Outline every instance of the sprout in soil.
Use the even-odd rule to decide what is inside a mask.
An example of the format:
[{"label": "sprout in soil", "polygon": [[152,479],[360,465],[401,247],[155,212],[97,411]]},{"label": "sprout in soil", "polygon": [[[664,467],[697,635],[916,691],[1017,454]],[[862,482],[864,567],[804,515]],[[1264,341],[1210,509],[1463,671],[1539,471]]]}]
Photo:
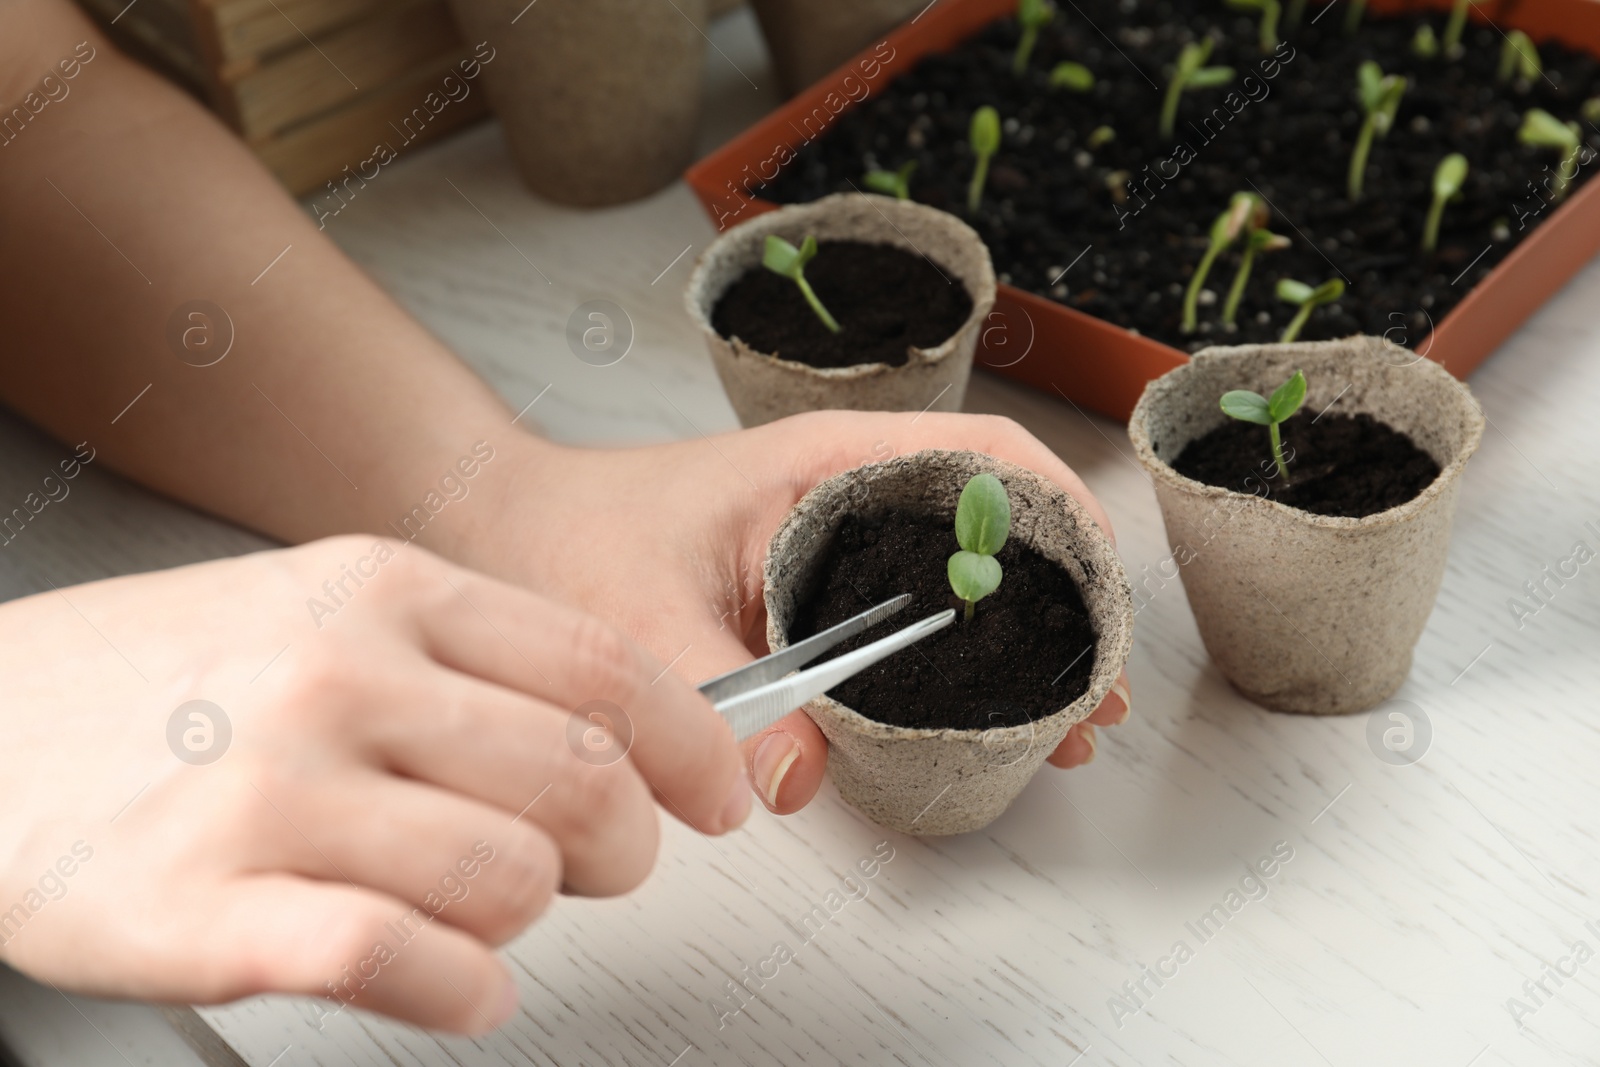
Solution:
[{"label": "sprout in soil", "polygon": [[1442,48],[1448,58],[1457,58],[1464,52],[1460,42],[1466,23],[1468,8],[1474,4],[1477,0],[1455,0],[1443,35]]},{"label": "sprout in soil", "polygon": [[1364,16],[1366,5],[1366,0],[1350,0],[1346,13],[1343,29],[1346,36],[1354,36]]},{"label": "sprout in soil", "polygon": [[1279,300],[1298,306],[1298,310],[1280,338],[1280,343],[1290,343],[1296,339],[1313,311],[1318,307],[1336,301],[1345,293],[1345,282],[1337,278],[1329,280],[1314,288],[1292,279],[1283,278],[1279,281],[1276,288],[1276,294]]},{"label": "sprout in soil", "polygon": [[1358,69],[1358,97],[1365,115],[1351,159],[1348,180],[1348,196],[1353,201],[1359,200],[1362,194],[1365,172],[1372,143],[1375,137],[1386,136],[1393,125],[1398,108],[1407,86],[1406,78],[1399,75],[1384,75],[1376,62],[1364,61]]},{"label": "sprout in soil", "polygon": [[1185,44],[1180,54],[1167,89],[1160,117],[1159,133],[1165,139],[1174,135],[1178,107],[1183,93],[1189,89],[1213,88],[1228,84],[1234,77],[1233,68],[1224,66],[1208,67],[1204,65],[1212,54],[1214,40],[1207,36],[1202,42]]},{"label": "sprout in soil", "polygon": [[765,268],[794,281],[807,302],[827,329],[835,334],[841,331],[840,325],[822,304],[804,276],[804,267],[816,255],[818,248],[814,235],[808,234],[798,248],[781,237],[769,234],[766,239],[762,264]]},{"label": "sprout in soil", "polygon": [[1431,26],[1425,23],[1418,27],[1410,45],[1412,54],[1419,58],[1426,59],[1431,59],[1437,56],[1439,49],[1438,41]]},{"label": "sprout in soil", "polygon": [[1498,66],[1497,81],[1502,84],[1510,82],[1514,75],[1521,80],[1530,82],[1542,74],[1542,66],[1537,48],[1529,36],[1521,30],[1512,30],[1505,37]]},{"label": "sprout in soil", "polygon": [[1221,321],[1228,326],[1233,326],[1251,272],[1255,255],[1264,252],[1278,251],[1288,247],[1290,242],[1287,237],[1273,233],[1263,227],[1267,214],[1264,204],[1258,221],[1251,219],[1253,226],[1247,237],[1241,261],[1225,303]]},{"label": "sprout in soil", "polygon": [[1235,11],[1260,12],[1259,35],[1259,42],[1262,52],[1270,54],[1278,47],[1279,41],[1277,32],[1281,8],[1279,0],[1227,0],[1228,6]]},{"label": "sprout in soil", "polygon": [[911,159],[895,171],[887,171],[879,169],[870,170],[863,176],[863,184],[873,191],[894,197],[899,200],[906,200],[910,199],[909,188],[909,180],[917,165],[917,161]]},{"label": "sprout in soil", "polygon": [[1261,201],[1255,194],[1240,192],[1234,194],[1227,209],[1218,215],[1211,226],[1208,237],[1208,246],[1192,276],[1184,298],[1181,328],[1184,333],[1193,333],[1197,327],[1197,311],[1199,295],[1210,270],[1217,256],[1232,244],[1253,220],[1260,218]]},{"label": "sprout in soil", "polygon": [[1583,149],[1580,126],[1575,122],[1562,123],[1548,112],[1534,107],[1526,112],[1518,136],[1522,143],[1536,147],[1553,148],[1562,152],[1563,160],[1556,173],[1552,194],[1555,201],[1563,200],[1580,165],[1579,156]]},{"label": "sprout in soil", "polygon": [[1225,414],[1239,420],[1268,426],[1273,456],[1280,477],[1287,481],[1289,473],[1283,454],[1279,426],[1297,412],[1304,402],[1307,386],[1303,373],[1298,370],[1291,378],[1275,390],[1269,399],[1249,390],[1233,390],[1221,396],[1220,405]]},{"label": "sprout in soil", "polygon": [[1076,92],[1087,92],[1093,89],[1095,82],[1094,74],[1086,67],[1081,64],[1068,61],[1064,61],[1057,64],[1052,70],[1049,76],[1049,84],[1051,88],[1064,88]]},{"label": "sprout in soil", "polygon": [[1012,67],[1015,74],[1020,75],[1024,73],[1041,28],[1050,21],[1054,13],[1053,5],[1046,0],[1018,0],[1017,16],[1021,29],[1021,35],[1013,59]]},{"label": "sprout in soil", "polygon": [[1591,97],[1580,107],[1580,113],[1584,120],[1592,125],[1600,123],[1600,97]]},{"label": "sprout in soil", "polygon": [[952,590],[965,602],[964,621],[972,620],[976,602],[994,591],[1002,580],[1002,568],[995,556],[1007,539],[1010,527],[1010,504],[1005,488],[993,474],[981,473],[968,480],[960,495],[955,517],[955,532],[960,549],[949,558],[947,571]]},{"label": "sprout in soil", "polygon": [[969,142],[975,158],[975,168],[968,190],[967,204],[969,212],[975,214],[979,208],[991,158],[998,150],[1001,140],[1001,123],[997,112],[992,106],[984,106],[977,109],[972,116],[969,132]]},{"label": "sprout in soil", "polygon": [[1452,153],[1444,158],[1437,167],[1433,177],[1432,188],[1433,198],[1427,218],[1422,245],[1424,252],[1432,254],[1437,246],[1440,224],[1446,203],[1459,195],[1469,170],[1467,158],[1458,153]]},{"label": "sprout in soil", "polygon": [[1109,126],[1102,125],[1093,130],[1086,139],[1086,146],[1092,150],[1097,149],[1115,140],[1116,136],[1114,129]]}]

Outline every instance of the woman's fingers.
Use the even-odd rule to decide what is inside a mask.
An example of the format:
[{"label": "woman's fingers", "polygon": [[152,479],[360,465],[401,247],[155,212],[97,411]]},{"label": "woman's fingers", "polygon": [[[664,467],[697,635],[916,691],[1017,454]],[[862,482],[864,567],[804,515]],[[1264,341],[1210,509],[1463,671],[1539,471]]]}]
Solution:
[{"label": "woman's fingers", "polygon": [[423,1026],[473,1034],[484,1033],[506,1022],[516,1010],[516,985],[493,951],[471,936],[444,923],[408,921],[413,911],[407,904],[374,891],[282,874],[248,875],[216,888],[213,906],[194,910],[195,926],[185,937],[174,938],[174,951],[189,954],[189,959],[174,961],[185,973],[183,999],[216,1002],[267,992],[314,995],[321,1025],[352,1007],[376,1011]]},{"label": "woman's fingers", "polygon": [[1110,691],[1093,713],[1088,718],[1089,722],[1103,726],[1119,725],[1126,721],[1131,713],[1131,694],[1127,673],[1124,668],[1113,684]]},{"label": "woman's fingers", "polygon": [[[580,718],[520,693],[453,672],[444,672],[440,681],[422,687],[435,691],[415,712],[397,712],[372,725],[375,753],[389,770],[492,806],[488,827],[473,831],[492,840],[509,825],[543,830],[559,850],[565,892],[606,897],[634,889],[649,872],[658,849],[659,831],[653,793],[628,755],[631,738],[612,710],[589,710]],[[417,821],[426,822],[428,811],[418,810]]]},{"label": "woman's fingers", "polygon": [[1131,711],[1131,698],[1126,671],[1121,671],[1111,690],[1096,709],[1085,721],[1075,724],[1047,760],[1052,765],[1063,768],[1071,768],[1091,762],[1096,756],[1098,740],[1096,725],[1111,726],[1125,722]]},{"label": "woman's fingers", "polygon": [[293,789],[267,787],[262,794],[284,821],[301,830],[262,841],[249,852],[252,865],[327,881],[347,881],[405,902],[407,923],[430,922],[436,918],[495,945],[510,939],[543,913],[565,878],[597,883],[602,889],[630,888],[643,878],[655,856],[657,825],[647,791],[635,778],[637,797],[630,811],[611,813],[611,821],[584,834],[551,832],[525,815],[520,817],[448,790],[359,767],[341,767],[335,774],[301,782]]},{"label": "woman's fingers", "polygon": [[706,700],[628,638],[592,617],[491,579],[460,570],[448,575],[449,593],[417,617],[429,654],[453,669],[582,713],[587,705],[606,717],[617,717],[616,730],[632,732],[627,756],[670,811],[703,832],[723,833],[741,824],[750,812],[748,789],[733,734]]}]

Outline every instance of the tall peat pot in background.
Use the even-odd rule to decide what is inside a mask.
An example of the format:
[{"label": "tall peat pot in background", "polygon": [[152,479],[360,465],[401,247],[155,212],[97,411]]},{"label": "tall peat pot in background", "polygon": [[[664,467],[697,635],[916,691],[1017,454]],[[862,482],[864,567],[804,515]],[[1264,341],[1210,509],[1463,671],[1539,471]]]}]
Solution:
[{"label": "tall peat pot in background", "polygon": [[702,92],[705,40],[700,28],[708,18],[709,0],[676,0],[672,3],[644,3],[628,0],[450,0],[456,20],[465,40],[490,42],[498,58],[483,69],[485,87],[521,176],[533,192],[562,204],[591,207],[615,204],[646,196],[672,183],[692,158]]},{"label": "tall peat pot in background", "polygon": [[[1480,442],[1485,420],[1470,391],[1436,363],[1376,337],[1354,337],[1343,340],[1300,344],[1210,348],[1147,386],[1128,426],[1135,453],[1153,481],[1173,553],[1204,644],[1229,682],[1250,699],[1272,710],[1306,713],[1349,713],[1369,709],[1390,696],[1404,681],[1445,572],[1450,529],[1462,471]],[[1245,492],[1180,475],[1188,446],[1231,425],[1218,400],[1233,389],[1269,395],[1298,371],[1308,384],[1301,415],[1283,429],[1290,479],[1282,483],[1270,458],[1259,463]],[[1402,464],[1376,463],[1369,447],[1366,469],[1327,474],[1334,467],[1307,453],[1314,446],[1311,422],[1338,419],[1350,433],[1372,433],[1374,420],[1410,438],[1400,444],[1427,468],[1410,500],[1360,517],[1315,513],[1268,497],[1312,490],[1318,478],[1343,478],[1346,486],[1383,484]],[[1242,431],[1259,436],[1265,456],[1268,428],[1240,423]]]},{"label": "tall peat pot in background", "polygon": [[[690,316],[700,328],[720,378],[741,424],[748,427],[809,410],[960,411],[981,330],[995,300],[996,280],[987,249],[974,230],[954,216],[913,202],[864,193],[844,193],[762,214],[728,230],[703,251],[689,280],[685,301]],[[797,283],[762,267],[772,236],[795,248],[814,238],[819,251],[802,266],[809,293],[837,313],[836,332],[825,327]]]},{"label": "tall peat pot in background", "polygon": [[[917,596],[907,609],[852,641],[864,644],[921,617],[955,606],[957,621],[810,702],[805,709],[830,741],[829,772],[842,797],[881,826],[916,835],[946,835],[979,830],[1001,816],[1073,725],[1084,720],[1110,691],[1132,648],[1133,612],[1127,576],[1108,538],[1082,506],[1053,483],[1018,466],[979,453],[925,450],[844,472],[816,486],[791,511],[769,542],[764,578],[768,644],[775,651],[837,621],[820,604],[844,618],[899,592]],[[1009,532],[997,557],[1006,568],[998,586],[976,602],[976,613],[965,622],[947,575],[948,559],[958,544],[953,518],[967,482],[985,472],[998,479],[1010,504]]]},{"label": "tall peat pot in background", "polygon": [[812,84],[901,22],[918,14],[927,4],[927,0],[751,0],[785,95],[792,95]]}]

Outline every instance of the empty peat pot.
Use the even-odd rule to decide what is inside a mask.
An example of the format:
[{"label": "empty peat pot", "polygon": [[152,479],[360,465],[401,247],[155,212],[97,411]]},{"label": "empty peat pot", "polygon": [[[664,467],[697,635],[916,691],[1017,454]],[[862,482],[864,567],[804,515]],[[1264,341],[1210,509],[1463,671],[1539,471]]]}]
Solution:
[{"label": "empty peat pot", "polygon": [[[1021,467],[974,452],[926,450],[847,471],[816,486],[790,512],[770,541],[764,574],[768,645],[775,651],[787,647],[792,625],[816,598],[831,545],[847,523],[898,518],[934,520],[952,532],[929,562],[940,573],[956,545],[952,524],[961,490],[974,475],[987,471],[1001,480],[1011,504],[1011,527],[1006,549],[1038,555],[1029,563],[1059,581],[1048,565],[1057,564],[1080,596],[1091,642],[1082,650],[1064,646],[1052,649],[1045,678],[1085,657],[1078,695],[1057,708],[1044,693],[1043,710],[1017,724],[975,728],[915,728],[888,724],[898,707],[855,709],[826,694],[804,708],[830,742],[829,771],[841,796],[879,825],[916,835],[948,835],[980,829],[1001,816],[1072,726],[1086,718],[1108,693],[1132,649],[1132,600],[1125,572],[1111,543],[1084,508],[1053,483]],[[895,656],[921,657],[931,675],[957,672],[958,628],[972,624],[958,622]],[[948,607],[948,586],[923,597],[881,626],[894,629]],[[1020,566],[1006,577],[993,597],[1006,593],[1006,581],[1023,582]],[[987,597],[976,605],[979,616],[992,609]],[[890,689],[889,705],[906,699]]]},{"label": "empty peat pot", "polygon": [[[982,323],[994,305],[996,282],[988,251],[976,232],[956,217],[917,203],[863,193],[845,193],[768,212],[728,230],[702,253],[688,284],[685,305],[701,330],[727,395],[743,427],[750,427],[811,410],[959,411],[962,404]],[[820,243],[849,242],[895,248],[930,265],[937,283],[963,286],[972,309],[948,335],[926,347],[908,346],[900,365],[879,361],[820,367],[757,350],[738,336],[724,337],[713,325],[714,312],[725,294],[750,271],[760,271],[767,235],[776,235],[799,247],[809,234]],[[847,345],[855,335],[870,343],[866,330],[853,334],[851,321],[842,314],[839,340]],[[925,311],[922,307],[905,308],[906,316],[913,321]],[[791,298],[809,316],[797,287]],[[806,274],[818,286],[815,259]]]},{"label": "empty peat pot", "polygon": [[[1136,456],[1153,481],[1175,561],[1206,649],[1230,682],[1249,699],[1275,711],[1347,714],[1371,708],[1391,695],[1409,674],[1413,649],[1431,612],[1445,569],[1450,529],[1463,468],[1480,443],[1485,418],[1468,389],[1436,363],[1376,337],[1356,337],[1329,342],[1211,348],[1146,386],[1128,427]],[[1358,518],[1316,514],[1258,495],[1201,483],[1179,474],[1171,465],[1191,442],[1229,421],[1218,405],[1224,392],[1244,388],[1267,396],[1300,369],[1309,382],[1303,412],[1364,413],[1404,434],[1437,463],[1440,474],[1406,503]]]}]

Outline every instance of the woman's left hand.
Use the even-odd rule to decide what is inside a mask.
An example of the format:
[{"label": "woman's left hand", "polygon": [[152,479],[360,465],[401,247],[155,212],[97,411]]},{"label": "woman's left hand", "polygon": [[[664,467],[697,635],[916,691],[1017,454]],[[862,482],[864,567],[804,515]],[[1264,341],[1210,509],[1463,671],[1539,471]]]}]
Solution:
[{"label": "woman's left hand", "polygon": [[[582,607],[625,631],[687,680],[702,681],[767,653],[761,571],[768,540],[790,508],[817,483],[838,472],[926,448],[970,449],[1011,461],[1047,477],[1082,503],[1110,536],[1112,530],[1103,510],[1076,474],[1038,440],[1010,419],[982,415],[834,412],[796,416],[757,428],[665,445],[615,450],[567,449],[530,438],[515,442],[509,462],[495,461],[499,474],[487,523],[481,510],[448,553],[465,563]],[[744,744],[754,787],[771,811],[795,812],[815,796],[826,766],[827,740],[803,712],[796,712]],[[1124,722],[1130,705],[1126,673],[1088,720],[1073,727],[1048,760],[1063,769],[1087,763],[1095,755],[1095,726]]]}]

